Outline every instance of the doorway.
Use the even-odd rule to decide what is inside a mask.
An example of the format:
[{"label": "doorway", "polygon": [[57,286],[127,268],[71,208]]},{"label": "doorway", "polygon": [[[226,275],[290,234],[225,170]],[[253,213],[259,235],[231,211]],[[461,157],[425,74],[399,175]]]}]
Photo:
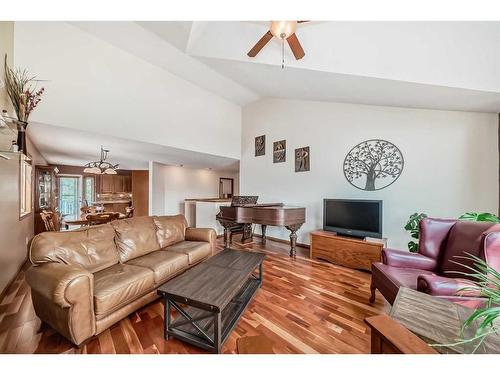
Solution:
[{"label": "doorway", "polygon": [[75,176],[58,176],[59,187],[59,210],[62,216],[68,218],[74,219],[78,219],[80,215],[81,193],[81,185],[80,181],[81,177]]}]

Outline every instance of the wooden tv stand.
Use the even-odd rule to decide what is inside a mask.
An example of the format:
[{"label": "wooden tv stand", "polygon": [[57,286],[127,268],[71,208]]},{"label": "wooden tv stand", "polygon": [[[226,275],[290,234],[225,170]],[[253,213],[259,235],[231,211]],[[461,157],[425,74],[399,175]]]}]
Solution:
[{"label": "wooden tv stand", "polygon": [[365,240],[342,236],[340,236],[333,232],[329,232],[321,230],[310,232],[311,239],[310,252],[310,258],[325,260],[335,264],[351,268],[371,271],[371,263],[381,261],[381,253],[384,246],[382,243],[369,242]]}]

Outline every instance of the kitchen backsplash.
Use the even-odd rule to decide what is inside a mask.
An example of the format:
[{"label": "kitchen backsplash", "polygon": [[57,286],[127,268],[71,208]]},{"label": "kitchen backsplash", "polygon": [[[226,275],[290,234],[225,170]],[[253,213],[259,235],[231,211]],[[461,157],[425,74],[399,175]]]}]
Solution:
[{"label": "kitchen backsplash", "polygon": [[132,198],[132,193],[101,193],[97,194],[97,201],[108,201],[127,200],[131,200]]}]

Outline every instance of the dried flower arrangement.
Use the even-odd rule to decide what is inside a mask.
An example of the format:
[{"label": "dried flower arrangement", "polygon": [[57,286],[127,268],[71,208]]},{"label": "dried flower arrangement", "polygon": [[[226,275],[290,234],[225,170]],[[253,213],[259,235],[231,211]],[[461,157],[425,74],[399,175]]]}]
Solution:
[{"label": "dried flower arrangement", "polygon": [[13,69],[8,66],[7,61],[7,55],[5,55],[4,66],[5,64],[5,84],[6,90],[11,101],[19,121],[26,123],[31,113],[37,106],[41,99],[41,97],[44,92],[44,88],[37,89],[37,81],[34,76],[30,76],[27,70],[23,69]]}]

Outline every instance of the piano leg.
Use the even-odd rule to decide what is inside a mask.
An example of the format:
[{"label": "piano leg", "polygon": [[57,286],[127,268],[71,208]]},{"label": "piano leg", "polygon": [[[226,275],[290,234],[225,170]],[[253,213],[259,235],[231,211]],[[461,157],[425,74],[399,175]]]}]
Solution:
[{"label": "piano leg", "polygon": [[224,248],[227,248],[230,244],[230,240],[231,234],[230,229],[229,231],[227,227],[224,227]]},{"label": "piano leg", "polygon": [[252,224],[244,224],[243,227],[243,232],[241,241],[244,245],[244,243],[251,242],[252,238]]},{"label": "piano leg", "polygon": [[292,225],[286,226],[286,230],[287,229],[291,232],[290,235],[290,243],[291,247],[290,252],[290,257],[296,257],[296,244],[297,236],[296,232],[298,231],[302,224],[296,224]]},{"label": "piano leg", "polygon": [[262,244],[265,244],[266,242],[266,231],[267,225],[261,225],[262,239]]}]

